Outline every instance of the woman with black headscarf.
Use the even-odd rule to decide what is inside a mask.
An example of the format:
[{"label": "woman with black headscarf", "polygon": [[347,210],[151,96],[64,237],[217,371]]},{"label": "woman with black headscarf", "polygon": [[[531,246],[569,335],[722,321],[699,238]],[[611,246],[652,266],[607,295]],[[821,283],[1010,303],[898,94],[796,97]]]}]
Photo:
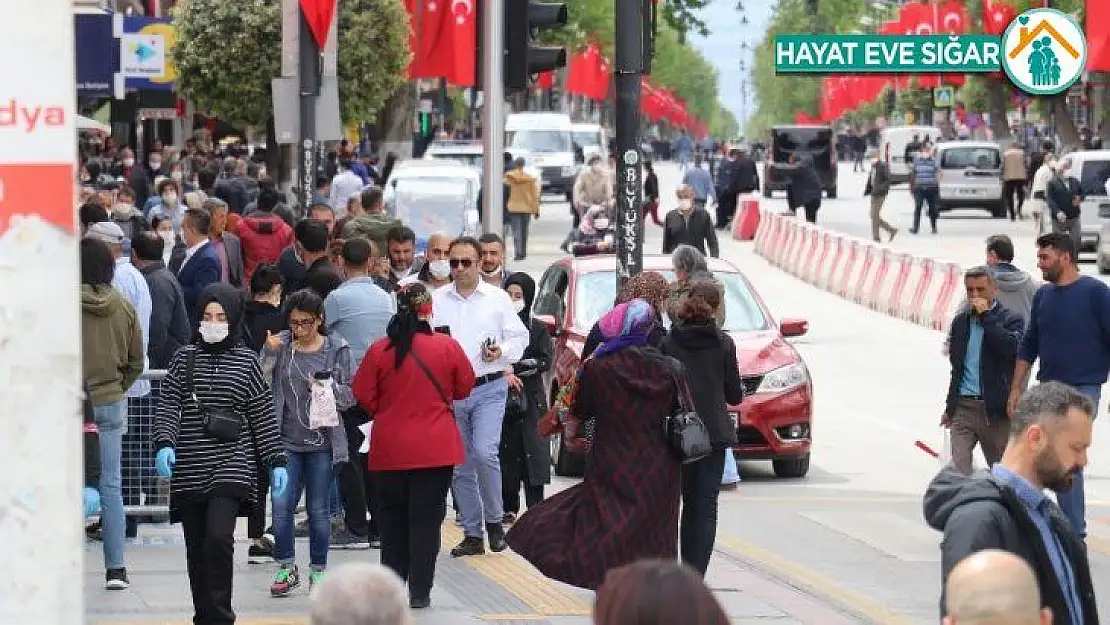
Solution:
[{"label": "woman with black headscarf", "polygon": [[505,280],[504,286],[525,326],[529,328],[530,339],[521,360],[506,369],[509,391],[503,422],[499,453],[502,473],[503,501],[505,513],[503,524],[513,524],[520,511],[520,489],[523,484],[526,507],[531,507],[544,498],[544,485],[550,483],[551,456],[549,443],[537,433],[538,421],[547,409],[542,374],[551,368],[554,350],[553,343],[545,324],[532,318],[531,312],[536,290],[535,282],[528,274],[518,271]]},{"label": "woman with black headscarf", "polygon": [[156,453],[156,467],[160,476],[171,477],[170,520],[182,523],[186,547],[186,557],[196,623],[235,623],[232,607],[234,532],[238,516],[248,516],[253,506],[266,506],[257,496],[257,473],[261,467],[270,472],[274,496],[280,496],[287,482],[286,463],[274,414],[273,398],[256,355],[243,342],[244,294],[227,283],[215,283],[205,288],[197,298],[198,332],[192,343],[177,351],[163,380],[152,437]]}]

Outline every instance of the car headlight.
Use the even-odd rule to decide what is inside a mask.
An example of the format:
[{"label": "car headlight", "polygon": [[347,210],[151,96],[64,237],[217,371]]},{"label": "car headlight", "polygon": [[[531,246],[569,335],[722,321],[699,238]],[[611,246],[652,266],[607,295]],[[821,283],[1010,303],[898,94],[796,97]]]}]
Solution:
[{"label": "car headlight", "polygon": [[561,170],[561,174],[565,177],[574,176],[576,173],[576,168],[573,166],[564,166]]},{"label": "car headlight", "polygon": [[808,371],[803,362],[796,362],[770,371],[763,375],[762,381],[756,391],[757,394],[766,393],[780,393],[808,383],[809,377]]}]

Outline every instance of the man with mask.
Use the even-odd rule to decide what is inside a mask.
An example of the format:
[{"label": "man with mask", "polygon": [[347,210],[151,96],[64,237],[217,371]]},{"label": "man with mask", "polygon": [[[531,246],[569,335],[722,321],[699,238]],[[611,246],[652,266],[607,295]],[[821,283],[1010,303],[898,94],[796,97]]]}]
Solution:
[{"label": "man with mask", "polygon": [[151,208],[147,215],[148,220],[152,221],[156,217],[170,217],[172,221],[174,232],[180,236],[182,227],[182,220],[187,206],[181,201],[180,186],[174,180],[165,178],[157,186],[157,191],[160,201]]},{"label": "man with mask", "polygon": [[416,235],[412,229],[402,225],[391,228],[387,234],[387,251],[390,267],[390,279],[395,284],[419,272],[424,260],[415,258]]},{"label": "man with mask", "polygon": [[492,233],[486,233],[479,237],[478,241],[481,247],[480,264],[480,271],[482,280],[489,284],[500,288],[511,273],[504,266],[505,242],[499,235]]},{"label": "man with mask", "polygon": [[611,176],[605,170],[601,156],[595,154],[590,157],[587,168],[580,173],[575,183],[573,191],[573,203],[579,217],[584,214],[592,205],[601,205],[609,209],[613,204],[614,192]]},{"label": "man with mask", "polygon": [[665,218],[662,249],[662,253],[670,255],[679,245],[690,245],[705,255],[708,246],[708,253],[714,258],[719,257],[719,244],[711,217],[704,206],[699,206],[694,196],[694,190],[688,185],[682,184],[676,192],[679,203],[678,210],[668,212]]},{"label": "man with mask", "polygon": [[135,206],[144,207],[150,195],[151,178],[147,174],[145,168],[140,166],[137,167],[134,153],[130,148],[125,148],[120,153],[121,159],[119,165],[113,169],[111,173],[113,177],[124,179],[129,187],[135,192]]},{"label": "man with mask", "polygon": [[221,280],[241,288],[244,284],[244,267],[241,242],[238,236],[226,231],[230,209],[225,201],[215,198],[209,198],[203,203],[203,208],[209,211],[212,218],[211,229],[211,241],[221,261]]},{"label": "man with mask", "polygon": [[[1087,461],[1087,451],[1091,443],[1094,406],[1087,396],[1059,382],[1047,382],[1030,388],[1020,398],[1011,417],[1009,441],[1001,461],[989,473],[966,476],[950,466],[942,469],[926,490],[923,502],[924,517],[930,526],[944,534],[941,544],[942,579],[946,583],[955,566],[971,554],[988,549],[1004,550],[1023,558],[1033,568],[1043,603],[1061,623],[1094,623],[1098,621],[1092,578],[1084,544],[1056,504],[1043,491],[1048,488],[1063,496],[1071,487]],[[946,597],[940,597],[941,617],[946,616]]]},{"label": "man with mask", "polygon": [[[1090,412],[1093,417],[1110,370],[1110,342],[1106,330],[1110,325],[1110,287],[1096,278],[1080,275],[1077,264],[1077,251],[1072,238],[1062,233],[1049,233],[1037,238],[1038,265],[1047,284],[1040,287],[1033,299],[1031,313],[1019,352],[1011,384],[1008,409],[1012,421],[1033,364],[1039,359],[1038,381],[1063,382],[1088,397],[1093,405]],[[1058,501],[1076,533],[1085,539],[1086,531],[1083,475],[1080,466],[1076,470],[1071,488],[1059,492]]]},{"label": "man with mask", "polygon": [[1055,176],[1046,184],[1045,197],[1047,208],[1052,218],[1053,232],[1058,233],[1065,233],[1071,237],[1077,250],[1081,244],[1081,227],[1080,222],[1082,197],[1079,183],[1071,174],[1071,161],[1067,158],[1056,161]]},{"label": "man with mask", "polygon": [[415,283],[422,283],[430,293],[450,282],[451,276],[448,258],[449,249],[452,238],[442,233],[437,233],[430,236],[427,243],[425,256],[420,271],[400,281],[399,286]]},{"label": "man with mask", "polygon": [[153,149],[148,158],[147,176],[152,180],[161,177],[169,177],[169,172],[163,168],[163,156],[161,151],[153,151]]}]

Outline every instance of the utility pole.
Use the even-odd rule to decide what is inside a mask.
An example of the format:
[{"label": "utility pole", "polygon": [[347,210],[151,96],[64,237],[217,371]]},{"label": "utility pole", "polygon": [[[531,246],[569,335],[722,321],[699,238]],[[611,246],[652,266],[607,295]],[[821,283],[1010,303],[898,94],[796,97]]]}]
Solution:
[{"label": "utility pole", "polygon": [[42,573],[12,577],[0,586],[0,623],[7,625],[79,625],[84,622],[82,561],[85,556],[82,516],[81,348],[78,264],[74,185],[76,165],[74,27],[73,6],[69,0],[48,0],[16,7],[16,15],[0,22],[0,37],[11,60],[22,59],[34,62],[8,62],[3,75],[4,103],[15,117],[18,106],[41,107],[37,125],[28,124],[19,116],[0,142],[0,282],[11,295],[0,302],[0,354],[0,396],[8,420],[0,445],[0,557],[8,570]]},{"label": "utility pole", "polygon": [[502,234],[503,224],[504,128],[504,112],[505,100],[503,79],[504,75],[504,0],[481,0],[483,106],[482,113],[483,171],[482,176],[483,205],[481,209],[483,230],[487,233]]},{"label": "utility pole", "polygon": [[302,214],[306,216],[313,201],[319,164],[318,143],[316,136],[316,102],[321,90],[323,72],[322,43],[318,44],[309,22],[302,2],[300,6],[299,56],[300,136],[299,146],[300,152],[299,166],[300,172],[300,203]]},{"label": "utility pole", "polygon": [[631,277],[640,273],[643,267],[642,157],[640,145],[640,117],[641,83],[644,59],[643,0],[616,0],[615,23],[615,68],[614,73],[616,100],[615,115],[615,136],[617,152],[616,193],[617,207],[616,266],[618,290]]}]

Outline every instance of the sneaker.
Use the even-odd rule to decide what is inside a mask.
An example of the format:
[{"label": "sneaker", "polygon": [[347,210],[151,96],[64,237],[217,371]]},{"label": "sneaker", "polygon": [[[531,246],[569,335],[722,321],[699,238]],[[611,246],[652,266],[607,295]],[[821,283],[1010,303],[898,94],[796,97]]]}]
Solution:
[{"label": "sneaker", "polygon": [[508,548],[505,538],[505,532],[501,523],[491,523],[486,525],[487,535],[490,550],[496,553],[501,552]]},{"label": "sneaker", "polygon": [[128,576],[125,568],[116,568],[106,570],[106,576],[105,589],[110,590],[127,590],[130,586]]},{"label": "sneaker", "polygon": [[465,557],[485,554],[485,546],[482,538],[472,537],[467,536],[455,547],[450,552],[451,557]]},{"label": "sneaker", "polygon": [[342,550],[369,549],[371,545],[368,537],[359,535],[348,530],[344,530],[339,532],[333,532],[330,541],[330,548]]},{"label": "sneaker", "polygon": [[431,601],[429,597],[425,597],[421,598],[410,598],[410,609],[426,609],[430,607]]},{"label": "sneaker", "polygon": [[274,551],[274,543],[264,536],[251,545],[248,550],[248,564],[261,564],[273,561]]},{"label": "sneaker", "polygon": [[310,571],[309,581],[310,583],[310,592],[315,585],[323,580],[325,575],[325,572],[321,570],[316,570],[314,569]]},{"label": "sneaker", "polygon": [[271,596],[276,597],[282,597],[286,596],[299,585],[299,574],[296,566],[282,566],[278,571],[270,588]]}]

